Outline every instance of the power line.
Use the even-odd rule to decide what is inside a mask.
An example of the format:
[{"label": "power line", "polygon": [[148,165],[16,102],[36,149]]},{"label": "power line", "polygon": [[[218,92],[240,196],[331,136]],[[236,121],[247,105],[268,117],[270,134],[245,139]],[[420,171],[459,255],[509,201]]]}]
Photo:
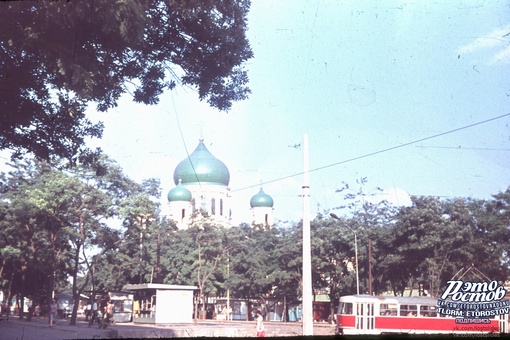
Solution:
[{"label": "power line", "polygon": [[[309,170],[309,172],[313,172],[354,161],[383,153],[397,149],[428,140],[450,134],[466,129],[479,125],[480,125],[496,120],[509,116],[510,116],[510,112],[496,117],[491,118],[478,122],[468,125],[444,132],[426,137],[388,148],[383,149],[363,155],[334,163],[324,166]],[[279,178],[262,183],[248,186],[233,190],[231,192],[239,191],[279,181],[298,176],[303,175],[303,171],[292,175],[290,175]]]},{"label": "power line", "polygon": [[182,130],[180,124],[178,115],[174,100],[173,97],[173,93],[172,96],[172,101],[176,119],[177,124],[184,147],[188,159],[190,163],[196,179],[201,189],[202,189],[201,183],[199,179],[194,165],[190,158],[190,155],[187,147],[185,141]]},{"label": "power line", "polygon": [[415,146],[418,148],[427,148],[446,149],[465,150],[471,150],[490,151],[510,151],[510,149],[506,148],[485,148],[467,147],[457,146],[457,147],[437,146]]}]

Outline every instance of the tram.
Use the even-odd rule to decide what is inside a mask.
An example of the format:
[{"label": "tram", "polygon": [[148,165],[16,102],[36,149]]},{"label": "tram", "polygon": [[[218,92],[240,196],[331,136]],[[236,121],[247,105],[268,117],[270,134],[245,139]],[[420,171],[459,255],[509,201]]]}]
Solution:
[{"label": "tram", "polygon": [[360,295],[341,296],[336,316],[336,333],[343,335],[374,334],[434,334],[473,333],[508,333],[508,314],[467,321],[450,316],[445,316],[438,313],[437,299],[426,297],[403,297]]}]

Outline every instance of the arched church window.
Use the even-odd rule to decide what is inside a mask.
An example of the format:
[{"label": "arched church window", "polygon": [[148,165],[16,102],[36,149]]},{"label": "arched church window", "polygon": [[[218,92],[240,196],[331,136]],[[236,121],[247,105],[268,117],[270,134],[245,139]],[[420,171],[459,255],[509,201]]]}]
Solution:
[{"label": "arched church window", "polygon": [[203,196],[201,196],[201,209],[205,211],[206,211],[206,198]]},{"label": "arched church window", "polygon": [[216,209],[215,202],[215,198],[212,198],[211,201],[211,215],[215,215],[215,207]]},{"label": "arched church window", "polygon": [[220,198],[220,216],[223,216],[223,199]]}]

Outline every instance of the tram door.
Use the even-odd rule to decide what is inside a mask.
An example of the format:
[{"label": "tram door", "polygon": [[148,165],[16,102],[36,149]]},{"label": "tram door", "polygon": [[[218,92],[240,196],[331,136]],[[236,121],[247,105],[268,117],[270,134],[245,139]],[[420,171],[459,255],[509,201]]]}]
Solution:
[{"label": "tram door", "polygon": [[374,327],[374,322],[375,324],[374,315],[374,303],[370,302],[357,302],[356,321],[356,329],[359,329],[361,334],[364,333],[372,333],[370,332]]}]

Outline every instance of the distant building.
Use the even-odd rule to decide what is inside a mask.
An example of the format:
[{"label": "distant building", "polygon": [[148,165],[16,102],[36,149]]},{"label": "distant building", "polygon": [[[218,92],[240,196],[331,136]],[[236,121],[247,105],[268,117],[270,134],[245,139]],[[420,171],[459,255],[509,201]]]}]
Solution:
[{"label": "distant building", "polygon": [[274,210],[273,208],[274,202],[271,196],[267,195],[261,187],[259,192],[251,198],[250,203],[252,215],[252,224],[257,225],[261,224],[265,226],[272,226],[274,223]]},{"label": "distant building", "polygon": [[[205,146],[201,138],[197,147],[190,155],[179,163],[175,169],[173,177],[176,187],[170,190],[167,195],[169,211],[168,218],[174,221],[179,229],[185,229],[189,227],[194,213],[203,212],[217,223],[226,227],[231,227],[231,201],[229,184],[230,180],[230,172],[224,163],[213,155]],[[262,224],[271,226],[274,222],[273,211],[273,199],[260,189],[259,193],[252,197],[250,201],[252,216],[252,224]]]}]

